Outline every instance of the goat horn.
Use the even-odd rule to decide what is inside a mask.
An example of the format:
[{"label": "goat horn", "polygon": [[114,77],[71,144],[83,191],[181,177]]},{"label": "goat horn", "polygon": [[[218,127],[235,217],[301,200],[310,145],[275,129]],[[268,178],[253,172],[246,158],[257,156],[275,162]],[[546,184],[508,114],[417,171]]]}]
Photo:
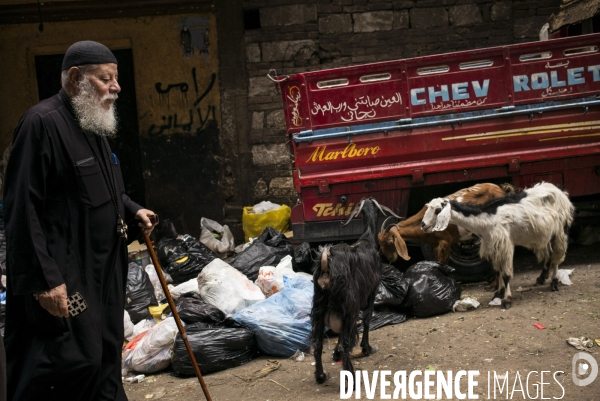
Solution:
[{"label": "goat horn", "polygon": [[359,204],[353,211],[346,222],[341,224],[343,225],[341,226],[346,226],[350,221],[360,213],[365,202],[365,199],[362,199]]},{"label": "goat horn", "polygon": [[390,216],[386,218],[383,223],[380,232],[382,233],[387,232],[393,225],[394,224],[386,226],[387,222],[391,219],[395,217],[394,216]]},{"label": "goat horn", "polygon": [[403,219],[403,218],[397,215],[389,208],[384,205],[380,205],[375,199],[372,199],[372,200],[379,209],[384,216],[386,215],[384,211],[386,211],[392,215],[392,216],[397,218],[399,219]]},{"label": "goat horn", "polygon": [[382,210],[382,206],[373,198],[370,198],[370,199],[377,207],[384,216],[386,216],[386,215],[383,209]]}]

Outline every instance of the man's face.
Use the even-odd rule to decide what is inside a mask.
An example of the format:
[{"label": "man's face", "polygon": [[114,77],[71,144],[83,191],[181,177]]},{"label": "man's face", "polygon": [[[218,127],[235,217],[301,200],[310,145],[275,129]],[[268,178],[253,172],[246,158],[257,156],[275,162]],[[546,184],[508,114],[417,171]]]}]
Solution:
[{"label": "man's face", "polygon": [[[118,83],[118,75],[117,64],[111,63],[98,65],[87,73],[90,82],[94,88],[98,97],[101,99],[108,95],[115,95],[119,93],[121,89]],[[114,98],[107,98],[102,101],[102,107],[106,110],[108,110],[115,100]]]}]

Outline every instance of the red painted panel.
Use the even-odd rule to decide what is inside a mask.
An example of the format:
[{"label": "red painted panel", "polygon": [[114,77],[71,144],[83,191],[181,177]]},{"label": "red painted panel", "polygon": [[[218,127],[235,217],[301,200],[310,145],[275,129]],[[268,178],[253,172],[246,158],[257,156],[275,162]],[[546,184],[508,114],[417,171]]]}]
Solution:
[{"label": "red painted panel", "polygon": [[291,134],[306,130],[314,130],[444,114],[495,108],[515,104],[535,103],[558,99],[578,98],[597,93],[600,88],[600,34],[589,35],[462,52],[295,74],[291,75],[280,84],[285,109],[287,131]]}]

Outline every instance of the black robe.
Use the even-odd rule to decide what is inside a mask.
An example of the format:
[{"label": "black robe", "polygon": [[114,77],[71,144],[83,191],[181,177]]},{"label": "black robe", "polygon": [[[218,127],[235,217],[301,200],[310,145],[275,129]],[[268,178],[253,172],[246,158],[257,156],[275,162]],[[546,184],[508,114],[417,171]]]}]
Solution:
[{"label": "black robe", "polygon": [[[129,199],[125,193],[118,160],[97,135],[83,134],[74,116],[69,97],[62,91],[58,94],[34,106],[23,115],[16,130],[5,178],[4,197],[4,215],[7,244],[7,287],[5,341],[7,362],[8,400],[62,401],[127,400],[121,382],[121,351],[124,335],[123,319],[127,270],[127,244],[117,233],[116,207],[127,221],[142,207]],[[33,293],[55,287],[64,283],[69,296],[79,292],[89,307],[79,315],[66,318],[52,317],[33,297]],[[122,201],[111,195],[113,176]],[[111,172],[110,163],[114,169],[114,177]]]}]

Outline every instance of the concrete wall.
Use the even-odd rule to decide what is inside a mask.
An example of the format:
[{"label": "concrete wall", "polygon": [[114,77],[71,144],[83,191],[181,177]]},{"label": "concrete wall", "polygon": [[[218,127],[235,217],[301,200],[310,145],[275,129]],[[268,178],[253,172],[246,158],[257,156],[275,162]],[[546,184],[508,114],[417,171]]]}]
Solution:
[{"label": "concrete wall", "polygon": [[[199,218],[204,216],[219,220],[222,216],[222,204],[218,187],[220,168],[219,130],[221,118],[216,19],[214,14],[200,15],[175,15],[129,19],[119,19],[44,23],[44,32],[39,32],[37,24],[0,25],[0,76],[4,77],[0,85],[0,152],[10,145],[14,128],[23,112],[38,101],[34,59],[35,54],[61,54],[75,41],[87,39],[99,41],[114,49],[130,48],[133,52],[137,109],[142,157],[141,161],[147,199],[139,199],[164,217],[172,219],[180,231],[199,236]],[[186,55],[181,44],[181,32],[183,25],[189,26],[192,32],[190,50]]]}]

